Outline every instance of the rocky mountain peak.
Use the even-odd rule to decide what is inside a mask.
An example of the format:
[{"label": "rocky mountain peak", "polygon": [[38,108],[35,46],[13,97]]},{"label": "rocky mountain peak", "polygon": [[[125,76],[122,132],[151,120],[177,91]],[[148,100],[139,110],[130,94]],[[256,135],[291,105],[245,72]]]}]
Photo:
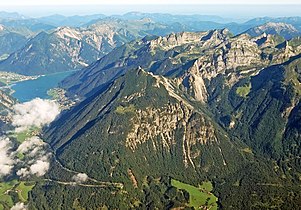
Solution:
[{"label": "rocky mountain peak", "polygon": [[[196,60],[192,66],[185,74],[182,78],[182,83],[185,87],[185,91],[192,96],[195,100],[203,103],[207,102],[208,96],[207,90],[205,84],[204,78],[210,78],[216,76],[211,74],[214,72],[210,72],[208,73],[204,71],[204,70],[199,67],[201,67],[200,62],[199,60]],[[208,75],[205,74],[210,74]]]},{"label": "rocky mountain peak", "polygon": [[185,44],[200,42],[202,37],[207,33],[201,32],[197,33],[193,32],[182,32],[180,33],[171,33],[170,35],[163,37],[158,37],[157,39],[151,40],[150,45],[150,46],[154,48],[156,47],[160,47],[166,50],[171,49],[177,46],[179,46]]},{"label": "rocky mountain peak", "polygon": [[143,18],[137,21],[139,21],[145,23],[156,23],[150,18],[146,17],[144,18]]},{"label": "rocky mountain peak", "polygon": [[279,33],[284,30],[287,30],[293,32],[298,32],[298,30],[292,25],[291,24],[278,22],[278,23],[273,22],[269,22],[263,25],[258,27],[258,29],[264,31],[268,29],[273,29],[278,33]]},{"label": "rocky mountain peak", "polygon": [[301,34],[300,33],[293,25],[287,23],[277,22],[268,22],[268,23],[258,26],[252,28],[246,31],[246,33],[252,36],[256,36],[260,35],[264,33],[274,35],[278,35],[282,36],[286,39],[290,39]]},{"label": "rocky mountain peak", "polygon": [[224,42],[229,39],[229,35],[230,35],[228,30],[227,29],[223,29],[221,30],[211,30],[207,32],[206,33],[201,39],[202,43],[203,41],[203,46],[208,48],[219,45],[220,44]]},{"label": "rocky mountain peak", "polygon": [[214,40],[226,40],[224,39],[228,38],[229,33],[230,33],[228,29],[224,28],[226,29],[218,30],[212,30],[208,31],[206,36],[202,37],[201,41]]},{"label": "rocky mountain peak", "polygon": [[[124,75],[115,80],[105,91],[90,98],[89,106],[84,102],[78,106],[78,108],[66,114],[64,118],[58,119],[57,124],[76,116],[79,122],[71,122],[64,128],[54,125],[48,130],[47,135],[51,145],[57,150],[61,160],[66,164],[74,158],[65,159],[65,155],[73,149],[75,145],[82,142],[83,148],[93,143],[94,146],[89,148],[93,153],[108,148],[113,151],[124,151],[123,154],[134,155],[138,158],[142,158],[143,162],[143,167],[151,167],[159,155],[163,153],[166,157],[165,162],[172,160],[177,160],[177,164],[184,169],[195,171],[196,170],[202,170],[200,160],[202,154],[205,148],[209,149],[213,148],[216,157],[213,164],[208,163],[207,171],[213,169],[216,164],[224,168],[227,164],[231,164],[231,160],[224,155],[224,148],[218,149],[222,143],[229,144],[228,139],[220,134],[220,132],[216,126],[205,113],[193,106],[193,102],[186,98],[181,91],[173,81],[163,76],[155,75],[139,67],[128,71]],[[108,170],[104,176],[119,177],[110,164]],[[94,156],[84,156],[88,164],[86,168],[91,168],[94,163],[88,160]],[[120,163],[126,165],[132,161],[123,162],[123,156],[120,156]],[[136,171],[136,163],[131,167],[134,175]]]},{"label": "rocky mountain peak", "polygon": [[74,39],[81,40],[82,36],[80,32],[73,28],[69,27],[60,27],[56,29],[54,33],[60,38],[65,39],[66,37]]}]

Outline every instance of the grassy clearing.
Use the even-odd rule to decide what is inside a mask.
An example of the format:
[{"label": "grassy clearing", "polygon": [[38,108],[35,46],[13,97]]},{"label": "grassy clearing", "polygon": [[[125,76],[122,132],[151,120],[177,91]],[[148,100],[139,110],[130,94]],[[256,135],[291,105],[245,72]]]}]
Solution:
[{"label": "grassy clearing", "polygon": [[213,190],[213,186],[211,182],[209,181],[205,182],[203,182],[202,185],[199,185],[199,189],[202,189],[206,191],[207,192],[211,192]]},{"label": "grassy clearing", "polygon": [[131,104],[130,106],[126,107],[122,106],[118,106],[115,111],[117,114],[124,114],[132,112],[136,111],[135,110],[135,106]]},{"label": "grassy clearing", "polygon": [[65,90],[60,88],[54,88],[52,89],[51,89],[47,91],[47,95],[49,95],[52,99],[57,100],[61,99],[62,95],[66,94],[65,93]]},{"label": "grassy clearing", "polygon": [[25,156],[23,153],[18,152],[17,154],[17,158],[20,160],[22,160],[26,157]]},{"label": "grassy clearing", "polygon": [[57,99],[59,96],[59,95],[55,89],[51,89],[47,91],[47,95],[51,96],[53,99]]},{"label": "grassy clearing", "polygon": [[251,88],[251,83],[247,84],[241,87],[238,87],[236,90],[236,94],[240,96],[241,97],[246,98],[250,92]]},{"label": "grassy clearing", "polygon": [[26,131],[19,133],[16,134],[16,138],[19,143],[25,142],[24,141],[28,138],[32,136]]},{"label": "grassy clearing", "polygon": [[35,185],[35,183],[27,183],[22,181],[16,188],[17,193],[18,191],[18,196],[20,201],[25,202],[28,200],[28,193],[32,190]]},{"label": "grassy clearing", "polygon": [[24,182],[22,181],[20,182],[16,180],[11,180],[13,181],[5,182],[1,182],[0,185],[0,210],[4,209],[8,209],[12,207],[14,204],[12,197],[7,193],[10,191],[12,191],[17,192],[19,201],[23,202],[27,202],[28,198],[28,193],[32,190],[35,185],[35,183],[33,182]]},{"label": "grassy clearing", "polygon": [[216,210],[217,208],[217,197],[216,197],[210,192],[214,189],[211,182],[205,182],[200,185],[198,189],[197,187],[172,179],[171,182],[172,186],[176,187],[176,188],[184,190],[188,192],[189,194],[189,206],[197,209],[201,207],[206,207],[207,209]]},{"label": "grassy clearing", "polygon": [[8,193],[9,190],[13,190],[14,186],[19,182],[17,180],[13,180],[9,182],[1,182],[0,185],[0,210],[8,207],[12,207],[14,205],[13,201],[11,197]]},{"label": "grassy clearing", "polygon": [[[0,210],[9,209],[14,205],[14,202],[11,195],[7,193],[10,191],[16,192],[18,196],[18,200],[22,202],[27,202],[28,198],[28,193],[32,190],[36,183],[32,182],[26,182],[15,180],[11,180],[13,181],[5,182],[0,182]],[[10,137],[12,137],[16,138],[17,142],[20,144],[26,140],[26,139],[31,137],[35,135],[40,132],[40,129],[36,128],[32,128],[28,130],[23,132],[10,134]],[[19,160],[21,160],[24,158],[24,154],[20,153],[16,153]]]},{"label": "grassy clearing", "polygon": [[36,135],[40,132],[40,129],[35,127],[29,129],[28,130],[17,133],[14,133],[10,134],[10,137],[12,137],[16,138],[17,142],[21,144],[22,143],[28,138],[29,138]]}]

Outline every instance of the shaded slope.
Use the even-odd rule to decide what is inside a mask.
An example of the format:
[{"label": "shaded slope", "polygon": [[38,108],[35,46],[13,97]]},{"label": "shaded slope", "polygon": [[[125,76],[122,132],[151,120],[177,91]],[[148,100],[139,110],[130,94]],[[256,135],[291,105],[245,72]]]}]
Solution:
[{"label": "shaded slope", "polygon": [[[301,85],[300,80],[300,55],[297,55],[285,63],[268,67],[260,71],[258,75],[247,77],[242,79],[229,89],[226,88],[215,93],[216,97],[210,98],[209,106],[216,115],[217,120],[227,128],[230,135],[237,137],[252,147],[256,151],[273,158],[278,161],[291,157],[293,161],[300,155],[298,150],[294,150],[295,146],[299,144],[297,140],[300,131],[296,128],[299,122],[300,96]],[[238,88],[247,86],[251,87],[245,96],[241,96],[237,91]],[[281,173],[290,173],[285,168],[281,168]],[[295,166],[294,169],[300,171],[300,166]],[[207,88],[211,90],[216,87],[212,87]],[[222,83],[221,79],[219,82]]]},{"label": "shaded slope", "polygon": [[[242,158],[236,145],[230,142],[228,138],[210,119],[205,113],[193,107],[175,86],[166,79],[155,76],[142,70],[129,72],[124,76],[114,82],[101,94],[97,94],[83,102],[54,122],[47,132],[45,137],[55,149],[60,160],[67,166],[79,170],[83,170],[95,177],[115,179],[125,179],[122,175],[123,170],[130,168],[137,174],[140,180],[149,173],[157,176],[161,174],[178,174],[184,178],[186,171],[179,174],[179,167],[192,171],[196,176],[200,171],[211,173],[223,170],[233,170],[235,160]],[[118,157],[118,164],[114,167],[113,160],[116,155],[110,156],[113,151]],[[102,158],[95,162],[95,157]],[[81,148],[80,152],[74,148]],[[136,158],[130,158],[133,154]],[[87,155],[87,152],[94,155]],[[108,163],[107,158],[111,159]],[[177,165],[177,169],[173,168]]]},{"label": "shaded slope", "polygon": [[0,55],[7,54],[9,54],[15,51],[20,49],[20,48],[24,46],[27,41],[27,38],[21,35],[14,33],[7,33],[7,34],[0,36]]},{"label": "shaded slope", "polygon": [[[113,182],[121,182],[125,184],[125,189],[124,199],[117,198],[99,202],[110,207],[133,206],[138,202],[141,209],[153,206],[161,206],[165,202],[163,198],[155,201],[146,189],[146,183],[154,177],[172,177],[196,185],[202,180],[208,179],[214,181],[214,193],[218,194],[220,206],[227,209],[233,207],[237,209],[256,207],[261,208],[268,203],[274,204],[273,197],[297,191],[288,182],[286,189],[281,188],[284,184],[273,167],[273,163],[263,158],[233,135],[228,135],[221,127],[216,124],[203,104],[194,100],[189,100],[190,96],[178,88],[176,83],[171,80],[161,76],[156,76],[143,70],[128,70],[126,74],[116,79],[107,86],[62,115],[45,130],[44,136],[53,148],[59,161],[67,168],[86,173],[91,177],[101,180]],[[250,193],[256,194],[256,198],[247,202]],[[65,176],[62,172],[54,171],[50,174],[57,173],[57,176]],[[54,193],[62,188],[52,185]],[[165,190],[154,193],[158,195],[164,194]],[[283,207],[283,203],[277,203],[276,206]],[[170,178],[166,185],[170,187]],[[67,192],[68,188],[62,191]],[[263,196],[268,192],[268,196]],[[53,209],[52,204],[48,203]]]}]

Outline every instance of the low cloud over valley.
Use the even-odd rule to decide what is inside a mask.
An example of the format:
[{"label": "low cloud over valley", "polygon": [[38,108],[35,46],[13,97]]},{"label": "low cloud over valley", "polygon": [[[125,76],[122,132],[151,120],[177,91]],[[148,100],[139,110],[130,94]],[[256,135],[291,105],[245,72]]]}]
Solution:
[{"label": "low cloud over valley", "polygon": [[17,132],[23,131],[32,127],[41,127],[50,123],[58,116],[60,112],[59,105],[53,101],[49,100],[45,100],[38,98],[36,98],[31,101],[20,104],[16,104],[13,108],[15,113],[13,116],[12,121],[13,126],[15,126]]}]

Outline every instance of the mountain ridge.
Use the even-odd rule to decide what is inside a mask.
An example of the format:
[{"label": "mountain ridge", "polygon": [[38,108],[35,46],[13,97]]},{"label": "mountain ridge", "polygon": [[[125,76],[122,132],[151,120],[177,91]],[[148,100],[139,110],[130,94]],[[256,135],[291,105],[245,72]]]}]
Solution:
[{"label": "mountain ridge", "polygon": [[257,26],[246,31],[246,33],[250,34],[252,36],[258,36],[264,33],[272,35],[279,35],[283,37],[288,40],[301,35],[300,34],[300,33],[293,25],[285,23],[277,22],[268,22],[263,25]]},{"label": "mountain ridge", "polygon": [[[132,32],[125,29],[122,31],[119,24],[126,24],[123,22],[119,23],[114,20],[108,23],[100,21],[98,25],[93,25],[87,28],[82,29],[78,28],[60,27],[50,33],[42,32],[33,38],[29,40],[23,48],[12,54],[5,60],[0,63],[0,69],[7,71],[11,71],[21,73],[25,75],[45,74],[53,72],[79,69],[86,66],[112,50],[115,46],[119,46],[131,40],[140,35],[133,30],[136,26],[133,20]],[[144,27],[144,23],[142,23],[137,27]],[[130,28],[131,23],[128,23]]]},{"label": "mountain ridge", "polygon": [[[185,71],[193,66],[196,60],[198,68],[204,69],[201,73],[203,77],[210,80],[219,74],[228,71],[235,72],[235,69],[248,70],[258,70],[262,67],[270,65],[274,63],[285,61],[291,56],[298,54],[300,51],[299,44],[292,46],[288,42],[271,35],[267,36],[265,35],[253,38],[246,34],[234,36],[227,30],[214,30],[205,32],[188,32],[172,34],[161,37],[151,37],[140,40],[133,41],[120,47],[115,49],[110,53],[86,68],[69,78],[67,78],[62,82],[62,86],[71,92],[70,94],[76,94],[82,98],[98,85],[100,89],[107,82],[109,82],[117,76],[124,73],[126,68],[136,68],[139,66],[156,74],[160,74],[171,77],[180,77]],[[282,43],[288,43],[281,47],[278,45]],[[186,79],[182,78],[181,83]],[[95,75],[103,75],[99,77]],[[81,82],[85,80],[89,82]],[[235,73],[232,74],[235,78]]]}]

